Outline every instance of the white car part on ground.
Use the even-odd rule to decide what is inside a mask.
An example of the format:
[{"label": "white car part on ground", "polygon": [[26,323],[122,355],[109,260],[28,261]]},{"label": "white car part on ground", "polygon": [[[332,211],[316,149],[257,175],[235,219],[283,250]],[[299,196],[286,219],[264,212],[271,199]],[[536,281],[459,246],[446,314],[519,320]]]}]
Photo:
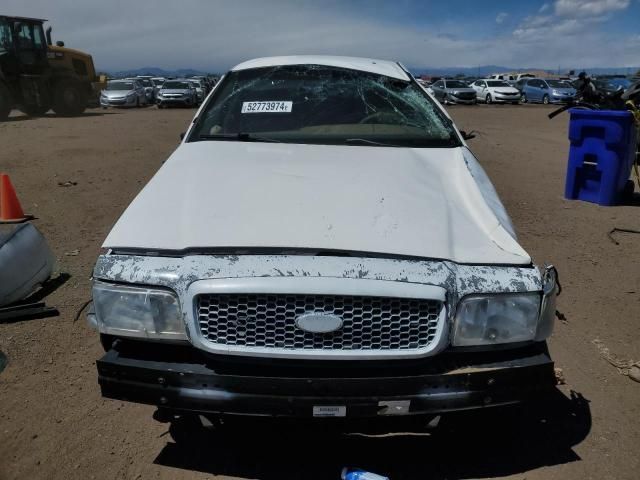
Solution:
[{"label": "white car part on ground", "polygon": [[51,276],[55,261],[54,256],[42,234],[30,222],[16,225],[0,225],[0,306],[8,305],[23,299],[36,290],[38,286],[44,282]]}]

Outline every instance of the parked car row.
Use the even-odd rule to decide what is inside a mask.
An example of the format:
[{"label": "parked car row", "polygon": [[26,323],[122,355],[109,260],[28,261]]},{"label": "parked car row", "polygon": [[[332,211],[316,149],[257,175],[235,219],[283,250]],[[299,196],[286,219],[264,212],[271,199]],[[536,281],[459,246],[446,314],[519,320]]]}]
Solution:
[{"label": "parked car row", "polygon": [[488,104],[497,103],[508,103],[515,104],[531,102],[536,102],[546,104],[566,103],[575,100],[576,90],[570,82],[565,80],[533,78],[529,76],[521,76],[512,86],[508,81],[494,78],[478,79],[469,84],[457,79],[440,79],[427,87],[423,81],[419,82],[438,100],[444,104],[474,104],[480,102]]},{"label": "parked car row", "polygon": [[100,104],[103,108],[114,107],[139,107],[155,103],[160,109],[170,105],[180,105],[189,107],[200,106],[208,94],[215,85],[216,80],[205,76],[197,76],[180,79],[167,79],[163,77],[139,76],[140,77],[110,80],[100,96]]}]

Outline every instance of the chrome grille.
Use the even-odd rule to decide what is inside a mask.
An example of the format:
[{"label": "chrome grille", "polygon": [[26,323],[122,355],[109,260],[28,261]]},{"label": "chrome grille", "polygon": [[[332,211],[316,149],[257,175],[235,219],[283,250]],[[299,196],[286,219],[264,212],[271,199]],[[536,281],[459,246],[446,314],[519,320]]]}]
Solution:
[{"label": "chrome grille", "polygon": [[472,99],[476,97],[476,93],[474,92],[458,92],[453,94],[456,97],[462,99]]},{"label": "chrome grille", "polygon": [[[200,294],[195,298],[197,323],[204,338],[217,345],[297,350],[382,351],[423,349],[429,347],[435,339],[442,302],[437,300],[355,296],[263,294]],[[298,316],[313,312],[321,312],[336,315],[343,319],[343,326],[339,331],[328,333],[311,333],[297,327],[295,321]]]}]

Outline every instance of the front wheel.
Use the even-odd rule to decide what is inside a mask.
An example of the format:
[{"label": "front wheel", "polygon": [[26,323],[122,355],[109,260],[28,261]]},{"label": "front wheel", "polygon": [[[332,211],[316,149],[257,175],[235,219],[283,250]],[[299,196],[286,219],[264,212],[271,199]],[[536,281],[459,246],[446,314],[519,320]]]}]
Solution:
[{"label": "front wheel", "polygon": [[73,116],[82,114],[86,108],[88,101],[88,96],[87,92],[83,87],[81,83],[73,79],[63,79],[54,85],[53,103],[52,107],[55,113],[61,116]]},{"label": "front wheel", "polygon": [[523,93],[521,97],[521,103],[527,103],[527,101],[526,94]]},{"label": "front wheel", "polygon": [[494,102],[493,101],[491,94],[487,94],[485,98],[485,102],[486,104],[490,104]]},{"label": "front wheel", "polygon": [[7,119],[11,110],[11,97],[10,93],[8,89],[4,84],[0,83],[0,121],[3,121]]},{"label": "front wheel", "polygon": [[549,103],[549,97],[548,95],[544,95],[543,100],[542,98],[542,102],[544,105],[548,105]]}]

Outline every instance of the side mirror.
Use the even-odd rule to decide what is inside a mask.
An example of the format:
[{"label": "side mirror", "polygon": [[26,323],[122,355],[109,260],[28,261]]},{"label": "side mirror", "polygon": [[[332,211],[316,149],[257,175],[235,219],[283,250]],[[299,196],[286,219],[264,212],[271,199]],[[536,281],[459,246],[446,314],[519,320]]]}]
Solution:
[{"label": "side mirror", "polygon": [[474,131],[468,132],[461,130],[460,132],[464,140],[470,140],[476,137],[475,133]]},{"label": "side mirror", "polygon": [[64,47],[65,45],[63,41],[57,41],[56,44],[59,47]]},{"label": "side mirror", "polygon": [[184,138],[186,134],[186,132],[182,132],[180,135],[180,139],[181,141],[185,139]]}]

